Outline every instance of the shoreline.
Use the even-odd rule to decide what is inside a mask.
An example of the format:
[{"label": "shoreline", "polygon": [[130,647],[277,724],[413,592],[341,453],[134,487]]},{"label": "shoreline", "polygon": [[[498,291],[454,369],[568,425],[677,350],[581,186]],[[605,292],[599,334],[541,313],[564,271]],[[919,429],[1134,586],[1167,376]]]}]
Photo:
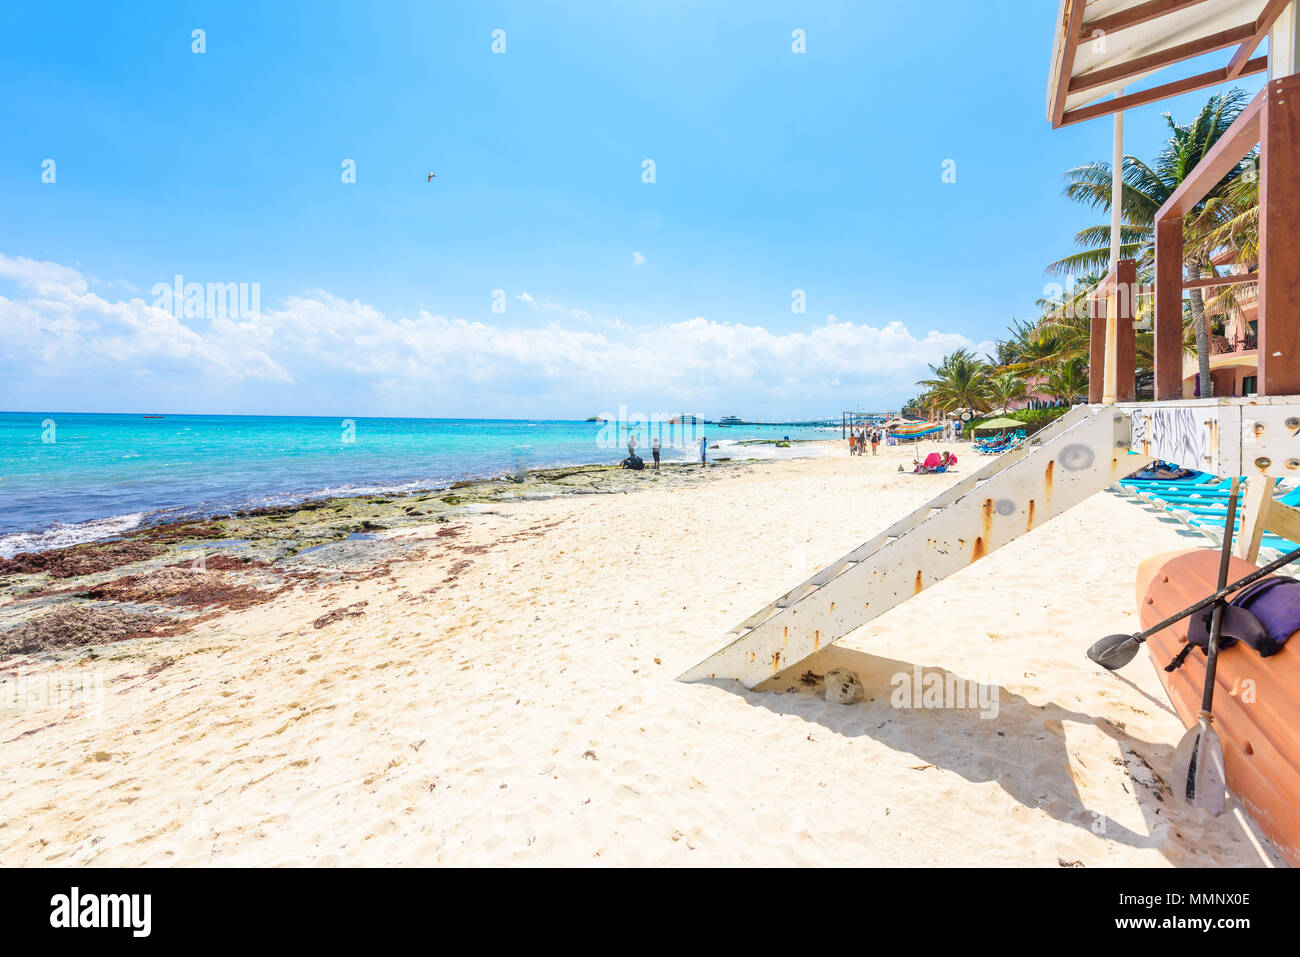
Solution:
[{"label": "shoreline", "polygon": [[[159,507],[147,512],[105,516],[38,530],[18,530],[0,535],[0,570],[5,561],[24,554],[39,554],[149,535],[154,530],[227,521],[265,515],[286,515],[307,508],[319,508],[341,502],[360,500],[423,498],[466,487],[494,485],[502,483],[527,484],[531,479],[577,470],[621,472],[618,463],[584,462],[560,462],[528,469],[522,475],[467,473],[463,477],[425,486],[413,486],[413,482],[391,487],[388,491],[379,490],[333,495],[285,493],[287,501],[270,505],[231,508],[192,506]],[[744,457],[727,455],[715,459],[712,453],[719,447],[710,445],[710,463],[779,461],[833,453],[830,445],[839,439],[793,439],[789,455]],[[101,526],[111,529],[102,534],[66,543],[52,543],[44,547],[17,547],[11,551],[3,545],[5,540],[19,537],[37,540],[53,535],[65,534],[89,526]],[[771,445],[777,440],[736,441],[737,452],[748,453],[751,446]],[[698,463],[665,461],[661,468],[698,468]],[[825,450],[807,452],[801,455],[793,451],[796,441],[799,445],[820,446]],[[115,529],[114,524],[138,515],[142,516],[137,523],[125,529]],[[184,510],[184,517],[168,517],[167,511]]]},{"label": "shoreline", "polygon": [[[697,485],[732,473],[812,456],[785,456],[777,458],[720,458],[701,468],[698,464],[664,463],[660,469],[626,470],[617,465],[589,464],[532,469],[518,477],[509,475],[454,481],[444,486],[390,495],[328,496],[146,526],[112,537],[0,558],[0,661],[5,660],[4,634],[76,598],[115,597],[115,582],[203,569],[214,559],[219,572],[238,573],[292,566],[290,575],[321,577],[318,567],[305,572],[295,566],[333,561],[346,571],[359,571],[374,563],[366,552],[384,551],[385,540],[429,526],[444,526],[501,506],[573,496],[625,494],[654,488]],[[215,608],[228,608],[254,597],[246,588],[227,598],[201,581],[202,575],[190,575],[190,581],[164,583],[165,608],[146,601],[150,611],[164,613],[157,623],[135,617],[136,593],[121,594],[132,611],[74,623],[77,634],[96,627],[120,641],[119,619],[125,620],[130,634],[144,636],[159,630],[183,629]],[[265,589],[264,575],[254,574],[243,586]]]}]

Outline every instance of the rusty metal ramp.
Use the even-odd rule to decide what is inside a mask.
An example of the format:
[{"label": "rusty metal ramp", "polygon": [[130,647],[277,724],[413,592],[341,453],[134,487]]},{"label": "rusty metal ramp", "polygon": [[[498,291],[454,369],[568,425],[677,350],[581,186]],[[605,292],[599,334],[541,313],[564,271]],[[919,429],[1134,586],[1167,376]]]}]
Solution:
[{"label": "rusty metal ramp", "polygon": [[1011,452],[998,456],[883,532],[836,561],[732,629],[730,643],[678,677],[687,682],[719,678],[736,678],[749,688],[796,664],[931,586],[1068,509],[1151,461],[1150,455],[1130,455],[1131,419],[1115,406],[1079,406]]}]

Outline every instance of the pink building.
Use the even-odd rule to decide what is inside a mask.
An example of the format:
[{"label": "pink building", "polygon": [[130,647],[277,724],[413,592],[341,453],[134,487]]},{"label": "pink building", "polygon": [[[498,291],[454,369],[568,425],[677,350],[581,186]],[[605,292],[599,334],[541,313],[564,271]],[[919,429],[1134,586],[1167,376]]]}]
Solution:
[{"label": "pink building", "polygon": [[[1210,344],[1210,365],[1214,396],[1246,396],[1258,393],[1258,363],[1257,338],[1258,316],[1258,286],[1238,286],[1237,299],[1241,310],[1234,315],[1211,317],[1223,323],[1222,334],[1212,336]],[[1196,354],[1185,354],[1183,360],[1183,398],[1191,398],[1199,395],[1199,364]],[[1235,265],[1231,267],[1232,274],[1243,274],[1248,271],[1245,266]],[[1208,289],[1206,293],[1209,299],[1217,290]]]}]

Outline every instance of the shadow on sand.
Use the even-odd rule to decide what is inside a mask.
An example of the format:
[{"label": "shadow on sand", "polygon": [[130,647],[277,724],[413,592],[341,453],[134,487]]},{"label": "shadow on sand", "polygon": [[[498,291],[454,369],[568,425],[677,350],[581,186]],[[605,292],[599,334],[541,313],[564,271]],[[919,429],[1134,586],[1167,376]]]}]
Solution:
[{"label": "shadow on sand", "polygon": [[[1169,743],[1146,741],[1129,734],[1122,723],[1052,704],[1035,704],[1001,686],[986,683],[985,704],[990,693],[996,697],[995,715],[972,695],[962,708],[894,707],[895,675],[921,676],[924,683],[978,684],[945,669],[887,658],[833,645],[748,692],[733,680],[706,682],[742,696],[751,704],[779,714],[798,716],[845,737],[866,736],[895,751],[913,754],[927,764],[955,773],[972,782],[995,782],[1021,805],[1047,813],[1056,820],[1094,832],[1104,825],[1104,838],[1137,848],[1155,848],[1169,857],[1180,848],[1179,809],[1164,778],[1175,748]],[[1084,803],[1070,769],[1070,758],[1064,723],[1093,725],[1116,741],[1114,764],[1123,766],[1148,832],[1139,834]],[[810,680],[838,666],[852,670],[864,684],[864,700],[848,707],[832,704],[809,708]],[[1215,826],[1221,835],[1249,841],[1239,818],[1231,814],[1220,818]],[[1190,843],[1182,852],[1195,853]]]}]

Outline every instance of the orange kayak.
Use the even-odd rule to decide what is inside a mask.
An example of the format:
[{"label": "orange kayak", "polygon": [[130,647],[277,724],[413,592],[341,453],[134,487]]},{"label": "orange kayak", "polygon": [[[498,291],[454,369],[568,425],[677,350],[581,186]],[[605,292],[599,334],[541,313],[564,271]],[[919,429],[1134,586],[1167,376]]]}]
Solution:
[{"label": "orange kayak", "polygon": [[[1212,724],[1222,740],[1228,789],[1291,866],[1300,866],[1300,637],[1292,636],[1278,653],[1264,659],[1241,641],[1219,652]],[[1137,591],[1142,629],[1146,629],[1216,591],[1220,552],[1216,549],[1196,549],[1158,555],[1142,563],[1137,574]],[[1187,728],[1194,724],[1201,705],[1206,659],[1202,652],[1195,650],[1178,670],[1168,674],[1163,668],[1186,645],[1189,617],[1147,639],[1146,645],[1169,699]],[[1227,580],[1235,581],[1256,570],[1258,566],[1233,557]]]}]

